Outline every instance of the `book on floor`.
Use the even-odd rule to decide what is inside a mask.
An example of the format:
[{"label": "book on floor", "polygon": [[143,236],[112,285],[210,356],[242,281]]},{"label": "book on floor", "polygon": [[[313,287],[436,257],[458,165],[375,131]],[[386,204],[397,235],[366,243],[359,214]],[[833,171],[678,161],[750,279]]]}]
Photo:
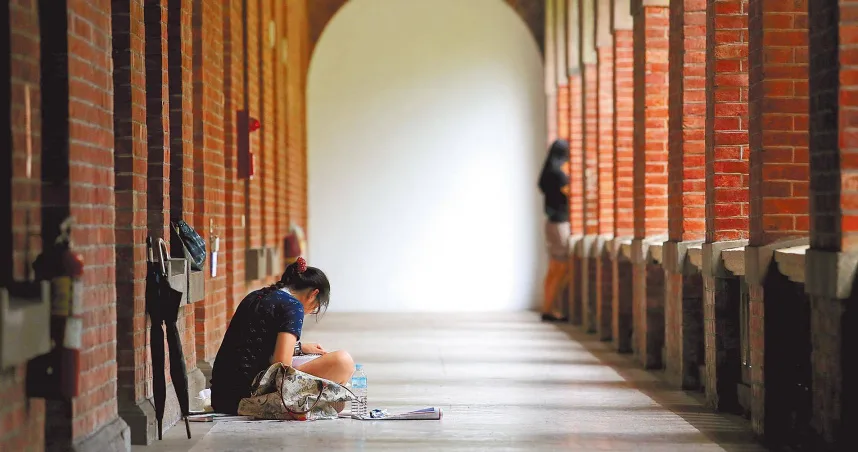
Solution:
[{"label": "book on floor", "polygon": [[428,407],[422,409],[400,413],[392,414],[385,410],[375,409],[370,412],[368,416],[364,417],[354,417],[348,413],[341,413],[340,417],[345,418],[351,418],[359,420],[367,420],[371,421],[380,420],[440,420],[443,415],[441,408],[437,407]]}]

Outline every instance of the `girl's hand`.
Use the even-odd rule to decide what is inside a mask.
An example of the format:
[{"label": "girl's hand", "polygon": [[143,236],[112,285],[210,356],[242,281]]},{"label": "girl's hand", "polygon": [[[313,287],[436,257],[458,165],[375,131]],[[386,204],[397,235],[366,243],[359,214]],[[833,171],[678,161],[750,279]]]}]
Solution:
[{"label": "girl's hand", "polygon": [[327,353],[320,344],[316,343],[301,343],[302,353],[309,354],[321,354],[323,355]]},{"label": "girl's hand", "polygon": [[563,185],[560,190],[564,195],[569,196],[570,194],[570,189],[569,185]]}]

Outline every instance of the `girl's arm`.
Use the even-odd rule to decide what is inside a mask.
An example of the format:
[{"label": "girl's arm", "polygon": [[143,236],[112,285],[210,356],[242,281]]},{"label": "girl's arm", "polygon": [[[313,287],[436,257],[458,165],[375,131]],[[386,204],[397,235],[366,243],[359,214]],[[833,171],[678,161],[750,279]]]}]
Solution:
[{"label": "girl's arm", "polygon": [[280,332],[277,337],[273,358],[273,362],[280,362],[287,366],[291,366],[293,358],[295,345],[297,341],[297,337],[291,333],[285,332]]}]

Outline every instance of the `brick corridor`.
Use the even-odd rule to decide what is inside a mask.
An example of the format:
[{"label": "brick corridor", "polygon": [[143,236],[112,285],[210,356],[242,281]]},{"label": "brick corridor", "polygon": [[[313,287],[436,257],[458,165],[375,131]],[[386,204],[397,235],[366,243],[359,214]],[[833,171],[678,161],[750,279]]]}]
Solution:
[{"label": "brick corridor", "polygon": [[[276,450],[377,450],[406,451],[545,450],[750,451],[765,450],[754,442],[746,423],[707,410],[694,396],[668,388],[657,375],[644,371],[627,356],[615,354],[607,345],[576,329],[539,323],[533,314],[490,314],[422,315],[418,324],[411,315],[330,313],[317,324],[308,320],[307,340],[318,341],[329,349],[347,348],[368,369],[370,406],[394,409],[436,405],[446,410],[442,421],[379,422],[337,421],[266,423],[218,423],[191,448],[191,452]],[[189,450],[183,428],[173,428],[163,442],[138,451],[170,451]],[[194,426],[204,431],[208,426]]]}]

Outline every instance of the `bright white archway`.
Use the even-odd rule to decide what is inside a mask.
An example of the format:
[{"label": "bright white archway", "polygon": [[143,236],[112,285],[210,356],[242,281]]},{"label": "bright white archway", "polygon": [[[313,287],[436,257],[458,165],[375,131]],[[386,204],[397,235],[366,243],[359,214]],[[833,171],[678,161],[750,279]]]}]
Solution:
[{"label": "bright white archway", "polygon": [[530,309],[542,294],[542,216],[536,182],[544,154],[544,84],[542,60],[536,43],[518,15],[501,0],[350,0],[329,24],[316,47],[308,75],[308,104],[309,262],[327,272],[332,284],[331,311],[497,311]]}]

